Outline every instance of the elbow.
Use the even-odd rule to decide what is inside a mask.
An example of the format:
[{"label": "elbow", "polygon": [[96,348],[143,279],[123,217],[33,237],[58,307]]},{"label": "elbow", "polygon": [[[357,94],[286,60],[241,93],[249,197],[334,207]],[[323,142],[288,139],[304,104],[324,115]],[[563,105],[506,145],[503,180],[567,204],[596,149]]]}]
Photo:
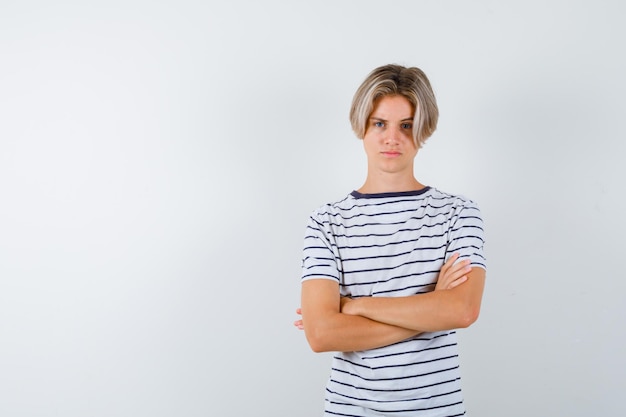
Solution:
[{"label": "elbow", "polygon": [[320,344],[309,342],[309,345],[314,353],[319,353],[328,352],[329,350],[322,344]]},{"label": "elbow", "polygon": [[480,312],[480,305],[469,304],[464,306],[459,313],[458,320],[459,320],[458,327],[461,328],[467,328],[476,322],[479,316]]},{"label": "elbow", "polygon": [[316,353],[320,353],[325,351],[324,348],[323,341],[318,337],[314,331],[310,330],[309,330],[305,332],[307,341],[312,351]]},{"label": "elbow", "polygon": [[328,352],[332,350],[329,344],[328,337],[325,337],[326,332],[321,329],[317,328],[307,329],[305,331],[307,341],[310,347],[313,352],[318,353]]}]

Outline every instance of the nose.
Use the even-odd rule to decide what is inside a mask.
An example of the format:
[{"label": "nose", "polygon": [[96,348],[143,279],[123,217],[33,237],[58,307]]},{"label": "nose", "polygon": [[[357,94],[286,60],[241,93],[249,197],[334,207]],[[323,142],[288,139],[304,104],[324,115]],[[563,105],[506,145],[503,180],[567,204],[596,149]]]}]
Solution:
[{"label": "nose", "polygon": [[399,126],[397,127],[389,128],[386,133],[387,133],[385,139],[385,143],[389,145],[397,144],[401,141],[403,132],[402,131],[400,127]]}]

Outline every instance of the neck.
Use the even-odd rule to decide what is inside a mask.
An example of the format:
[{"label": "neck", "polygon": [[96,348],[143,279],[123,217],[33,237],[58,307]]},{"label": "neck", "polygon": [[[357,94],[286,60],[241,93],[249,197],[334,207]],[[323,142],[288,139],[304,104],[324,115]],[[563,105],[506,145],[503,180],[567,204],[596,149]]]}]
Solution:
[{"label": "neck", "polygon": [[424,188],[424,185],[417,181],[417,180],[413,175],[407,176],[400,176],[396,174],[372,175],[368,174],[365,183],[357,191],[364,194],[372,194],[394,192],[414,191]]}]

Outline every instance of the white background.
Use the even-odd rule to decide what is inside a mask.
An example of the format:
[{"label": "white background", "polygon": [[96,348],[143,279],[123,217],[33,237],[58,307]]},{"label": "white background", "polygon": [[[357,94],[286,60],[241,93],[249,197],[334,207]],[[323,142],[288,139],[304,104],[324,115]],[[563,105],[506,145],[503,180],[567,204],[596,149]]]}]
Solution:
[{"label": "white background", "polygon": [[306,217],[317,205],[340,198],[363,183],[366,168],[361,146],[350,130],[348,112],[353,92],[372,68],[389,62],[421,67],[431,79],[441,109],[440,127],[417,157],[416,172],[419,181],[478,201],[487,227],[488,280],[480,320],[461,335],[463,381],[468,412],[474,416],[579,416],[624,414],[625,335],[624,272],[626,115],[625,7],[621,1],[287,1],[232,2],[222,1],[1,1],[0,8],[0,416],[321,416],[330,355],[311,353],[301,332],[291,327],[299,301],[300,254]]}]

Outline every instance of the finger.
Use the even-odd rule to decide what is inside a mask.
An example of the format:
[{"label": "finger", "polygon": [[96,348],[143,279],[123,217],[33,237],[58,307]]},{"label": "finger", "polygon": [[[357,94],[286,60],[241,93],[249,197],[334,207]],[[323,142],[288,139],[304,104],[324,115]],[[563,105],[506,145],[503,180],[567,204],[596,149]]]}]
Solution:
[{"label": "finger", "polygon": [[450,283],[447,287],[447,289],[452,289],[462,284],[467,281],[468,277],[465,275],[457,279]]},{"label": "finger", "polygon": [[440,271],[441,274],[445,274],[448,270],[454,266],[460,254],[457,252],[451,255],[449,259],[445,262]]},{"label": "finger", "polygon": [[453,266],[459,255],[459,253],[453,253],[450,257],[444,264],[441,269],[441,272],[443,272],[452,266]]},{"label": "finger", "polygon": [[446,279],[452,276],[454,280],[455,279],[465,274],[471,270],[470,264],[470,260],[464,259],[466,260],[459,261],[444,273],[444,278]]},{"label": "finger", "polygon": [[[440,276],[438,280],[438,285],[439,289],[448,289],[453,288],[452,283],[461,278],[471,271],[470,261],[466,259],[461,261],[456,264],[451,268]],[[459,285],[465,281],[461,281],[454,286]]]},{"label": "finger", "polygon": [[465,274],[461,274],[463,275],[456,275],[447,277],[442,283],[441,282],[440,288],[450,289],[455,287],[461,284],[467,280],[467,275]]}]

